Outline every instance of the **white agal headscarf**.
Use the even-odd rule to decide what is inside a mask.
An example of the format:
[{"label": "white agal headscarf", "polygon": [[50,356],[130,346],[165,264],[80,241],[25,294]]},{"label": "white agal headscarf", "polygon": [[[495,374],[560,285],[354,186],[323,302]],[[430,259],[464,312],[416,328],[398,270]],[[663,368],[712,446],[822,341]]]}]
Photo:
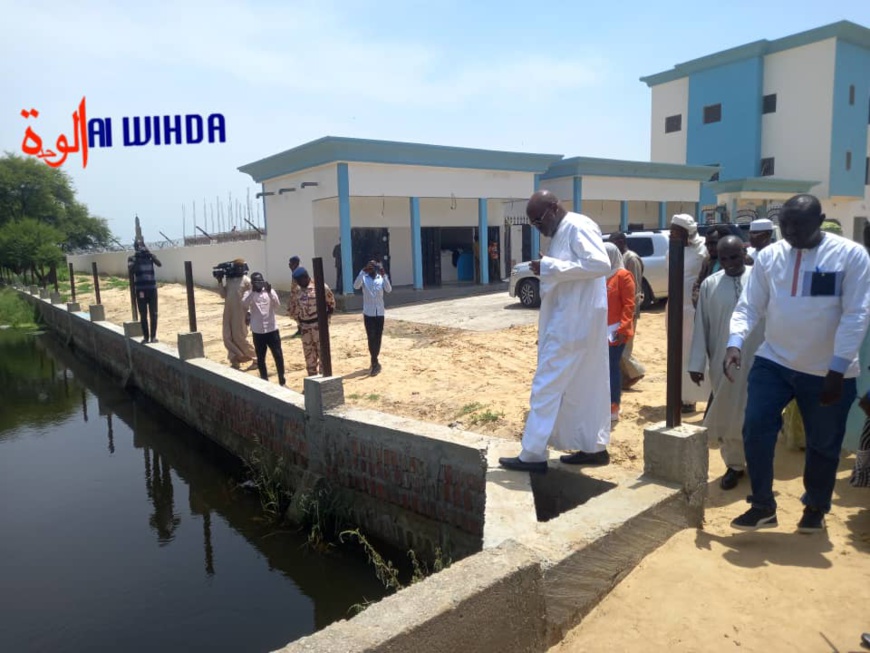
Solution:
[{"label": "white agal headscarf", "polygon": [[609,279],[620,269],[624,268],[624,264],[623,255],[615,244],[608,242],[604,243],[605,250],[609,256],[611,267],[610,272],[605,276]]},{"label": "white agal headscarf", "polygon": [[704,239],[698,235],[698,229],[697,224],[692,216],[688,214],[675,214],[672,218],[671,224],[679,226],[687,230],[689,236],[688,241],[689,246],[696,247],[704,245]]}]

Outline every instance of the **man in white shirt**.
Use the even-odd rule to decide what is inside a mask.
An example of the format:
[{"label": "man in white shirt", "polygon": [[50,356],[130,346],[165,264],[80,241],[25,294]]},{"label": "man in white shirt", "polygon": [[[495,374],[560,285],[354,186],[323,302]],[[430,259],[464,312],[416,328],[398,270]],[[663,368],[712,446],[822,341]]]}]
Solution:
[{"label": "man in white shirt", "polygon": [[522,440],[522,449],[518,456],[499,458],[500,465],[511,470],[545,473],[548,468],[548,443],[560,450],[577,450],[559,458],[564,463],[582,465],[607,465],[610,460],[607,449],[610,439],[610,400],[606,277],[612,267],[598,225],[588,217],[567,211],[550,191],[537,191],[529,200],[526,211],[530,224],[551,240],[545,257],[531,262],[531,270],[540,277],[541,299],[538,333],[538,363],[531,390],[530,408]]},{"label": "man in white shirt", "polygon": [[265,357],[267,348],[271,351],[276,365],[280,385],[285,386],[285,372],[282,348],[275,312],[281,305],[278,295],[266,281],[261,273],[256,272],[251,275],[251,288],[246,290],[242,298],[242,304],[251,314],[250,324],[260,377],[264,380],[268,379]]},{"label": "man in white shirt", "polygon": [[856,394],[856,378],[859,372],[858,352],[870,320],[870,258],[862,245],[820,229],[824,219],[818,199],[811,195],[797,195],[784,204],[779,218],[783,239],[759,251],[746,287],[731,319],[729,345],[723,365],[724,375],[733,380],[732,368],[740,370],[743,342],[762,318],[766,318],[763,344],[758,349],[749,376],[748,398],[743,431],[745,454],[752,487],[751,509],[731,522],[734,528],[742,530],[777,527],[773,482],[774,451],[785,405],[795,398],[806,428],[806,442],[804,512],[798,526],[799,532],[814,532],[824,529],[824,516],[830,509],[847,416]]},{"label": "man in white shirt", "polygon": [[367,335],[368,345],[371,361],[370,375],[374,376],[380,373],[381,367],[379,360],[385,317],[384,292],[390,293],[392,289],[387,273],[381,264],[376,261],[372,260],[360,272],[355,280],[353,285],[356,290],[362,289],[364,322]]}]

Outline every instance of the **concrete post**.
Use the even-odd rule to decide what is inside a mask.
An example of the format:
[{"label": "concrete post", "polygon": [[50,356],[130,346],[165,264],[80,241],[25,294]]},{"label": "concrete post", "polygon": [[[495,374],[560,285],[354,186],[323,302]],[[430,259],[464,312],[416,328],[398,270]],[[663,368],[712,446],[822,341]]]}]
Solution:
[{"label": "concrete post", "polygon": [[629,217],[629,208],[628,201],[622,200],[620,203],[620,231],[624,232],[628,231]]},{"label": "concrete post", "polygon": [[573,177],[572,192],[572,211],[579,214],[582,213],[582,178],[578,176]]},{"label": "concrete post", "polygon": [[343,382],[341,377],[323,377],[318,375],[313,377],[305,377],[304,383],[305,410],[311,418],[323,418],[324,412],[344,404]]},{"label": "concrete post", "polygon": [[50,295],[50,299],[52,304],[54,305],[63,304],[62,297],[59,292],[52,292]]},{"label": "concrete post", "polygon": [[67,308],[68,312],[72,313],[75,312],[80,312],[81,308],[80,309],[80,304],[77,302],[68,302],[67,304]]},{"label": "concrete post", "polygon": [[103,305],[99,304],[95,305],[91,304],[88,308],[91,323],[92,322],[105,321],[105,309]]},{"label": "concrete post", "polygon": [[488,246],[489,242],[488,231],[488,206],[486,198],[478,198],[478,219],[479,261],[479,275],[480,283],[484,285],[489,283],[489,263]]},{"label": "concrete post", "polygon": [[[540,233],[535,227],[530,227],[530,239],[531,259],[535,260],[539,259],[540,243]],[[540,190],[541,174],[534,174],[534,191]]]},{"label": "concrete post", "polygon": [[413,286],[414,290],[423,290],[423,285],[422,243],[421,232],[421,225],[419,197],[411,197],[409,200],[412,250]]},{"label": "concrete post", "polygon": [[39,291],[39,290],[38,286],[34,285],[30,285],[29,287],[29,291],[31,295],[37,295]]},{"label": "concrete post", "polygon": [[40,299],[49,299],[49,292],[47,288],[39,288],[39,291],[38,289]]},{"label": "concrete post", "polygon": [[124,322],[123,325],[124,333],[125,337],[132,338],[143,337],[141,322],[135,321],[137,322]]},{"label": "concrete post", "polygon": [[668,428],[665,423],[660,423],[644,430],[644,473],[652,478],[680,485],[687,496],[689,525],[696,527],[702,526],[704,515],[704,501],[706,497],[709,462],[707,428],[691,425],[684,425]]},{"label": "concrete post", "polygon": [[196,358],[204,358],[204,344],[201,332],[189,332],[187,333],[179,333],[177,336],[177,347],[180,360],[188,360]]}]

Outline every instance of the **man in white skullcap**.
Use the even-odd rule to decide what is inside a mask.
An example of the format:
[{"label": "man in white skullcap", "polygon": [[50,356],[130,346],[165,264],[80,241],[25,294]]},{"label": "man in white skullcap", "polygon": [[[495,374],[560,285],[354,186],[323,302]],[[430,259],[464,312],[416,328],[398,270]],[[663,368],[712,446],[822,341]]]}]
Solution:
[{"label": "man in white skullcap", "polygon": [[747,254],[754,259],[757,253],[772,243],[772,239],[774,226],[772,221],[768,219],[758,219],[750,222],[749,233],[750,247],[747,248]]},{"label": "man in white skullcap", "polygon": [[687,237],[684,260],[684,279],[683,324],[682,344],[683,348],[682,365],[682,413],[692,413],[696,411],[696,402],[708,400],[710,393],[709,373],[700,384],[695,384],[690,377],[688,369],[695,319],[695,309],[692,302],[692,290],[704,262],[709,257],[704,238],[698,235],[697,225],[693,217],[687,214],[677,214],[672,217],[671,226],[671,233],[677,232]]}]

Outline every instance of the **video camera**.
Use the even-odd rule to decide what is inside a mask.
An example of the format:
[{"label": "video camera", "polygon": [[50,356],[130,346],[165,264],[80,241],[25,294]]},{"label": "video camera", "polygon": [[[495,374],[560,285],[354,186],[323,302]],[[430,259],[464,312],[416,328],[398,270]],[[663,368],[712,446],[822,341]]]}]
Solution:
[{"label": "video camera", "polygon": [[244,276],[249,270],[247,263],[238,264],[232,261],[221,263],[213,267],[212,275],[219,283],[225,278],[239,278]]}]

